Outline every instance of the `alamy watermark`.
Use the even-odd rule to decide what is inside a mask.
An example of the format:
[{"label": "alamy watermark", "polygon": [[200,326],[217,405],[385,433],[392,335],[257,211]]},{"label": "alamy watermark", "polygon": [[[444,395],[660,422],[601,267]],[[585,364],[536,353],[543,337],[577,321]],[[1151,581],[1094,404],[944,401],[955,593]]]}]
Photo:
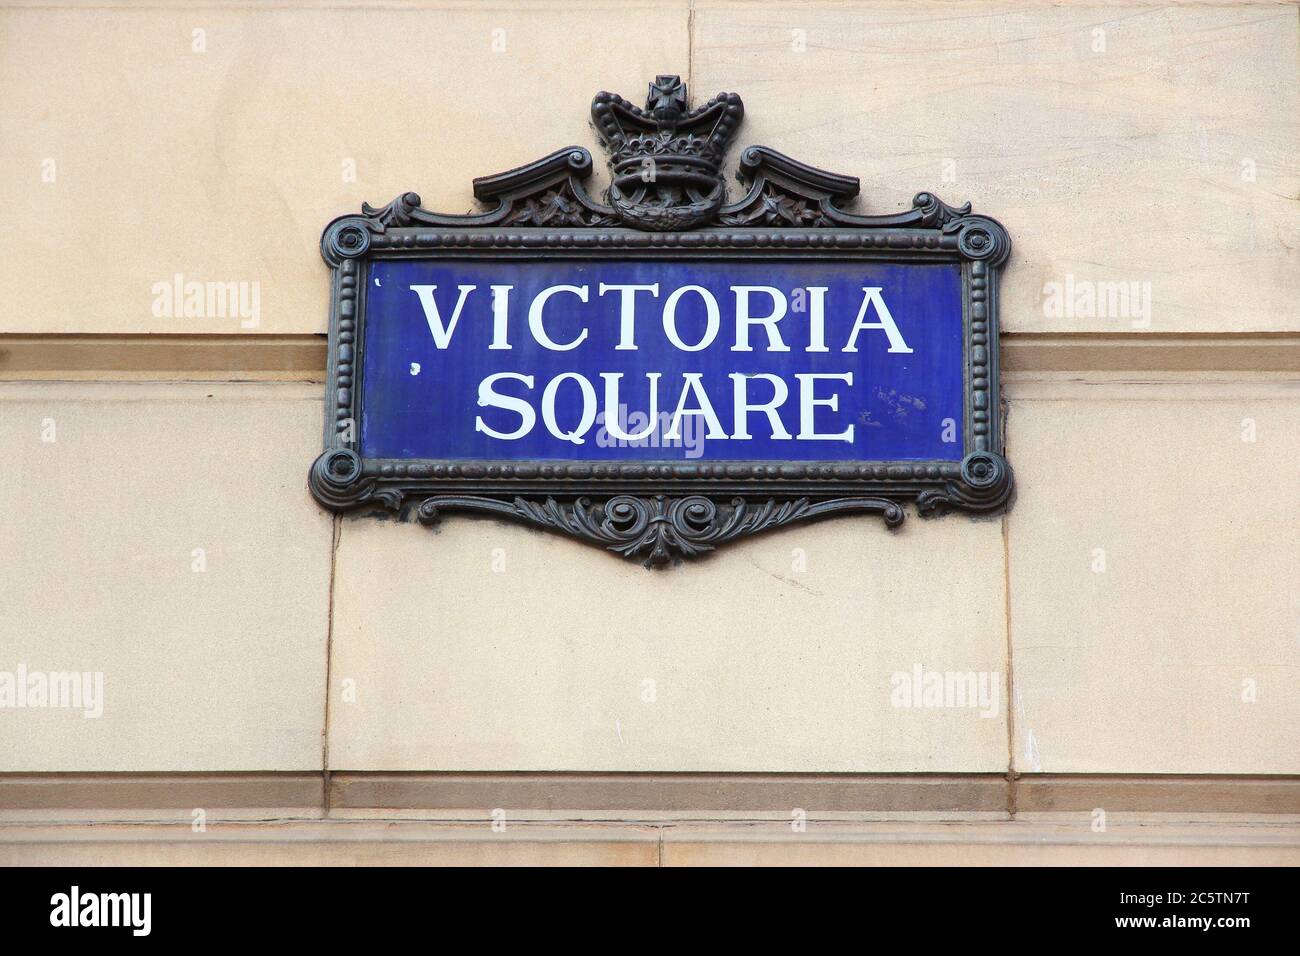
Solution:
[{"label": "alamy watermark", "polygon": [[626,405],[619,404],[617,421],[607,421],[604,412],[598,413],[595,420],[599,427],[596,436],[596,445],[603,448],[647,447],[683,449],[683,458],[696,459],[703,455],[706,427],[700,416],[682,416],[677,423],[676,432],[672,431],[673,414],[663,411],[654,416],[642,411],[629,412]]},{"label": "alamy watermark", "polygon": [[82,892],[79,886],[73,885],[67,893],[56,893],[50,897],[51,910],[49,920],[52,927],[125,927],[132,929],[132,935],[139,937],[150,935],[152,894],[147,892],[100,893]]},{"label": "alamy watermark", "polygon": [[1072,274],[1066,274],[1063,282],[1052,281],[1045,283],[1042,292],[1044,317],[1052,319],[1097,318],[1130,320],[1133,329],[1150,327],[1152,314],[1152,284],[1148,281],[1103,281],[1079,280]]},{"label": "alamy watermark", "polygon": [[895,672],[891,677],[891,705],[897,708],[937,708],[977,710],[981,718],[991,718],[998,715],[1002,679],[1000,672],[946,671],[928,670],[920,663],[916,663],[910,672]]},{"label": "alamy watermark", "polygon": [[162,280],[153,284],[151,291],[153,295],[152,314],[157,318],[239,319],[241,328],[256,329],[260,323],[260,281],[200,281],[186,278],[183,273],[175,273],[170,280]]},{"label": "alamy watermark", "polygon": [[85,719],[96,719],[102,716],[104,705],[104,676],[102,672],[48,671],[29,670],[25,663],[20,663],[15,671],[0,670],[0,709],[48,708],[53,709],[81,709]]}]

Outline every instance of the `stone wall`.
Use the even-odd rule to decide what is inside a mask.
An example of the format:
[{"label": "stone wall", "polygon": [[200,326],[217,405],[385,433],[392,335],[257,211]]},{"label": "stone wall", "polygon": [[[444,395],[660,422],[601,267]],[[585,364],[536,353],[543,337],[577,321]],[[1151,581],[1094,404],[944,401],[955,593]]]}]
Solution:
[{"label": "stone wall", "polygon": [[[0,204],[7,212],[0,253],[8,306],[0,320],[0,481],[9,505],[0,528],[0,669],[103,671],[103,717],[67,710],[0,710],[0,774],[175,772],[585,771],[1021,775],[1300,775],[1300,483],[1300,13],[1294,3],[687,2],[357,3],[12,4],[0,11]],[[591,95],[605,88],[638,100],[649,77],[677,72],[698,102],[723,89],[742,93],[748,112],[732,156],[756,142],[862,180],[862,211],[895,212],[923,189],[1000,219],[1016,244],[1002,287],[1008,455],[1017,470],[1018,497],[1006,517],[911,520],[895,534],[870,517],[843,518],[743,541],[698,564],[652,572],[567,540],[484,520],[450,517],[437,528],[322,513],[305,489],[306,470],[319,449],[327,286],[317,238],[328,219],[415,189],[430,210],[471,211],[470,181],[575,142],[601,155],[586,116]],[[996,674],[996,713],[898,708],[891,700],[891,675],[915,668]],[[169,317],[156,289],[176,277],[256,285],[257,308],[242,316]],[[1133,294],[1106,302],[1107,282]]]}]

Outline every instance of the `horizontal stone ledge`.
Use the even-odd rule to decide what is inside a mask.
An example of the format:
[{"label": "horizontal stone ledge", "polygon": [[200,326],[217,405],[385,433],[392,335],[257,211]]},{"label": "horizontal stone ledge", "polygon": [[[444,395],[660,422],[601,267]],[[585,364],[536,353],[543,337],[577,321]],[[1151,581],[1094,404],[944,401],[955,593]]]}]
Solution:
[{"label": "horizontal stone ledge", "polygon": [[320,809],[324,801],[324,779],[322,773],[302,772],[196,773],[119,773],[0,773],[0,812],[14,810],[60,811],[91,810],[107,811],[165,809]]},{"label": "horizontal stone ledge", "polygon": [[1300,777],[1283,775],[1055,774],[1020,775],[1011,781],[997,773],[846,773],[390,772],[336,771],[328,775],[306,772],[215,773],[0,773],[0,815],[76,819],[80,813],[125,820],[127,813],[203,810],[281,814],[383,812],[485,815],[499,807],[516,816],[573,814],[575,818],[642,819],[656,815],[729,816],[789,814],[796,808],[815,814],[983,814],[1085,812],[1220,814],[1300,815]]},{"label": "horizontal stone ledge", "polygon": [[[324,381],[327,354],[326,339],[320,335],[191,334],[0,334],[0,380],[279,380]],[[1003,370],[1012,376],[1042,372],[1300,372],[1300,333],[1119,333],[1003,333],[1001,340]]]},{"label": "horizontal stone ledge", "polygon": [[1006,813],[1006,778],[998,774],[886,774],[606,773],[334,773],[331,777],[331,807],[339,809],[445,809],[510,807],[592,814],[619,812],[684,813],[790,813],[795,807],[811,812],[973,812]]},{"label": "horizontal stone ledge", "polygon": [[325,377],[327,347],[324,335],[195,334],[0,334],[0,380],[117,380],[196,379],[216,381],[271,380],[322,381]]},{"label": "horizontal stone ledge", "polygon": [[288,820],[224,823],[196,833],[190,827],[161,824],[0,825],[0,865],[80,866],[93,865],[619,865],[642,866],[835,864],[840,865],[1296,865],[1300,860],[1300,840],[1293,825],[1220,821],[1189,825],[1151,822],[1114,823],[1099,833],[1085,823],[974,821],[939,824],[813,822],[799,831],[784,823],[715,822],[696,824],[527,823],[507,819],[495,829],[487,822],[326,820]]},{"label": "horizontal stone ledge", "polygon": [[278,865],[403,865],[658,866],[661,837],[657,827],[590,824],[546,825],[507,821],[506,828],[494,830],[489,823],[276,820],[215,823],[198,832],[188,825],[159,823],[26,825],[0,823],[0,866],[201,865],[273,866]]},{"label": "horizontal stone ledge", "polygon": [[1002,368],[1008,373],[1061,372],[1188,372],[1211,371],[1255,372],[1300,372],[1300,333],[1019,333],[1001,335]]},{"label": "horizontal stone ledge", "polygon": [[1300,778],[1285,776],[1183,775],[1155,775],[1143,776],[1092,774],[1021,775],[1014,781],[1014,800],[1016,813],[1087,812],[1100,808],[1109,812],[1174,813],[1184,812],[1211,813],[1300,814]]}]

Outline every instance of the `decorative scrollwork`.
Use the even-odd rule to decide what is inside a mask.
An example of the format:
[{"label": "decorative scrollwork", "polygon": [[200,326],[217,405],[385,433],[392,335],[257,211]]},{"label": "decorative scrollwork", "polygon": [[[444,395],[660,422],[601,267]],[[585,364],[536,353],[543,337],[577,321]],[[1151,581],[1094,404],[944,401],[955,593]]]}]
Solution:
[{"label": "decorative scrollwork", "polygon": [[982,451],[969,454],[961,462],[959,481],[946,482],[942,488],[922,491],[917,497],[917,511],[924,517],[932,517],[956,508],[979,512],[993,511],[1005,505],[1009,498],[1014,484],[1014,477],[1010,465],[1002,455]]},{"label": "decorative scrollwork", "polygon": [[959,207],[951,206],[932,193],[928,192],[920,192],[913,199],[913,207],[921,213],[919,225],[928,228],[938,227],[960,217],[970,215],[972,205],[968,202]]},{"label": "decorative scrollwork", "polygon": [[919,192],[913,199],[912,208],[904,212],[881,215],[861,215],[845,211],[844,204],[859,194],[860,184],[856,178],[833,173],[806,165],[767,147],[751,146],[742,154],[738,177],[750,186],[747,195],[737,203],[721,208],[716,219],[719,225],[752,225],[815,228],[894,228],[937,229],[971,213],[971,205],[950,206],[931,192]]},{"label": "decorative scrollwork", "polygon": [[331,223],[323,235],[321,249],[322,255],[329,264],[336,264],[345,259],[353,259],[361,257],[369,250],[371,243],[371,225],[368,219],[359,216],[343,217]]},{"label": "decorative scrollwork", "polygon": [[1010,237],[1002,225],[989,217],[973,215],[963,215],[944,224],[942,228],[945,234],[956,234],[958,251],[966,258],[975,261],[983,260],[995,265],[1004,263],[1011,251]]},{"label": "decorative scrollwork", "polygon": [[437,495],[426,498],[416,510],[421,523],[434,524],[445,510],[477,511],[507,517],[602,546],[627,558],[642,557],[646,567],[664,564],[674,559],[698,556],[715,548],[718,544],[792,523],[843,512],[871,512],[880,514],[887,527],[894,528],[902,523],[906,514],[900,502],[881,497],[849,497],[815,502],[806,497],[782,501],[771,498],[760,504],[736,496],[725,504],[705,495],[671,496],[617,495],[595,505],[587,496],[564,502],[550,496],[540,501],[516,497],[510,501],[480,496]]},{"label": "decorative scrollwork", "polygon": [[360,258],[368,252],[372,243],[372,235],[381,234],[391,227],[401,227],[409,225],[420,206],[420,196],[414,192],[405,192],[383,207],[376,207],[363,202],[361,215],[341,217],[330,223],[322,236],[321,247],[322,256],[330,265],[336,265],[343,260]]},{"label": "decorative scrollwork", "polygon": [[615,216],[601,212],[582,202],[569,183],[563,183],[558,187],[547,190],[534,197],[515,202],[509,212],[502,221],[502,225],[545,226],[570,226],[587,227],[616,224],[617,220]]},{"label": "decorative scrollwork", "polygon": [[743,226],[753,225],[772,226],[819,227],[835,225],[821,210],[819,204],[809,199],[778,188],[773,183],[765,183],[753,200],[743,209],[722,214],[717,218],[720,224]]},{"label": "decorative scrollwork", "polygon": [[378,225],[383,227],[396,226],[400,227],[409,225],[412,221],[412,213],[421,206],[421,197],[416,192],[406,192],[397,197],[385,206],[376,208],[367,203],[363,203],[363,214],[374,221]]},{"label": "decorative scrollwork", "polygon": [[316,458],[309,472],[308,486],[314,498],[325,507],[338,511],[372,503],[394,510],[400,508],[403,497],[401,490],[391,487],[380,487],[375,478],[364,474],[362,461],[355,451],[345,447],[337,447],[326,451]]}]

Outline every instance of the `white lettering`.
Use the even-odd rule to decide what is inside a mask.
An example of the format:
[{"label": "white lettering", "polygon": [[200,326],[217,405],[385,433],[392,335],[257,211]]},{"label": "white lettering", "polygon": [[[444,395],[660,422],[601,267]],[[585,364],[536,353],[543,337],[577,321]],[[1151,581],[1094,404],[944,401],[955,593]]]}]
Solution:
[{"label": "white lettering", "polygon": [[[701,384],[702,373],[683,373],[684,385],[676,408],[670,420],[669,426],[664,437],[670,440],[680,439],[681,420],[683,416],[702,416],[707,424],[706,439],[722,440],[729,437],[723,428]],[[697,405],[696,409],[686,409],[687,398],[691,393],[695,394]]]},{"label": "white lettering", "polygon": [[815,398],[815,381],[823,379],[844,381],[850,388],[853,383],[852,372],[840,374],[820,373],[797,373],[795,377],[800,381],[801,410],[800,415],[800,432],[798,436],[799,440],[828,440],[852,442],[854,434],[854,425],[850,424],[845,430],[834,434],[818,434],[815,429],[815,410],[817,406],[827,407],[834,411],[839,411],[839,397],[837,393],[829,398]]},{"label": "white lettering", "polygon": [[444,326],[433,293],[437,289],[437,285],[411,285],[410,289],[418,295],[431,333],[436,347],[441,350],[448,347],[459,319],[468,294],[477,288],[473,285],[458,285],[459,296],[448,325]]},{"label": "white lettering", "polygon": [[[720,313],[717,301],[709,291],[701,286],[687,285],[674,290],[665,301],[663,315],[663,326],[666,334],[672,344],[680,350],[691,352],[703,350],[712,344],[718,333],[720,325]],[[703,299],[706,309],[706,331],[700,342],[694,346],[688,346],[681,340],[676,327],[676,309],[678,301],[685,292],[695,292]]]},{"label": "white lettering", "polygon": [[513,286],[509,285],[491,285],[493,312],[493,339],[488,349],[495,350],[508,350],[512,347],[508,344],[508,321],[509,299]]},{"label": "white lettering", "polygon": [[808,287],[806,291],[810,294],[809,311],[809,345],[806,351],[811,352],[825,352],[830,351],[825,343],[825,296],[829,287]]},{"label": "white lettering", "polygon": [[644,416],[648,422],[644,430],[634,434],[624,430],[619,413],[610,410],[622,410],[619,391],[623,373],[600,373],[605,382],[605,427],[611,437],[619,441],[639,441],[651,435],[658,423],[658,385],[662,373],[654,372],[646,375],[649,380],[649,411]]},{"label": "white lettering", "polygon": [[[766,373],[747,375],[740,373],[732,373],[734,393],[734,428],[732,438],[740,440],[752,438],[747,429],[749,412],[764,412],[768,418],[772,438],[779,440],[792,439],[790,433],[786,429],[776,410],[788,399],[789,389],[785,381],[777,375]],[[747,382],[752,379],[765,379],[773,384],[773,397],[769,402],[760,404],[751,404],[748,399],[748,387]]]},{"label": "white lettering", "polygon": [[[857,352],[856,342],[859,331],[866,329],[882,329],[886,334],[890,343],[889,353],[912,353],[912,349],[905,342],[882,296],[880,287],[863,287],[864,298],[844,352]],[[870,323],[865,320],[870,304],[875,304],[880,321]]]},{"label": "white lettering", "polygon": [[[558,375],[550,381],[544,390],[542,400],[542,409],[543,421],[550,433],[556,437],[577,445],[583,444],[585,440],[582,436],[593,426],[597,413],[597,400],[593,386],[587,378],[575,372],[566,372]],[[558,426],[555,414],[555,401],[560,384],[567,379],[573,379],[579,386],[583,400],[583,407],[578,426],[572,432],[565,432]]]},{"label": "white lettering", "polygon": [[557,285],[544,289],[534,299],[529,308],[529,326],[537,342],[545,348],[555,351],[568,351],[574,349],[587,338],[588,330],[584,327],[579,335],[568,344],[561,345],[551,340],[544,327],[542,315],[543,307],[552,296],[562,292],[575,295],[585,304],[588,300],[588,286]]},{"label": "white lettering", "polygon": [[480,383],[478,394],[478,406],[483,407],[497,407],[515,412],[520,415],[521,423],[518,429],[510,433],[496,431],[485,424],[481,416],[475,416],[475,430],[501,440],[516,440],[528,434],[535,425],[536,417],[535,411],[527,401],[511,396],[501,394],[492,389],[496,381],[503,379],[521,380],[530,391],[534,386],[534,377],[512,372],[501,372],[489,376]]},{"label": "white lettering", "polygon": [[657,298],[659,294],[659,284],[637,285],[611,284],[600,283],[598,287],[598,295],[603,296],[610,291],[620,291],[620,338],[615,350],[636,350],[634,339],[635,315],[635,293],[639,291],[647,291]]},{"label": "white lettering", "polygon": [[[736,344],[732,346],[732,351],[749,352],[754,350],[749,343],[749,329],[751,325],[763,325],[768,332],[768,352],[786,352],[791,350],[784,343],[777,328],[777,323],[787,312],[787,301],[784,294],[778,288],[767,286],[737,286],[732,288],[736,298]],[[750,294],[757,292],[768,294],[772,300],[771,312],[766,316],[755,317],[750,314]]]}]

